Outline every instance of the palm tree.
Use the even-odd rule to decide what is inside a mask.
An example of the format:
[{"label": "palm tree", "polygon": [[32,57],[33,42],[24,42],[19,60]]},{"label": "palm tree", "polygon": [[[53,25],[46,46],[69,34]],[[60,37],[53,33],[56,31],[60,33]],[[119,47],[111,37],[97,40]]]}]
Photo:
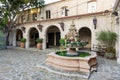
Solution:
[{"label": "palm tree", "polygon": [[108,47],[114,47],[117,40],[117,34],[115,32],[107,31],[101,31],[97,38],[97,40],[101,42],[107,46]]},{"label": "palm tree", "polygon": [[[116,50],[114,49],[116,41],[117,41],[117,34],[115,32],[109,31],[101,31],[97,37],[97,40],[106,45],[107,47],[107,54],[105,54],[105,57],[110,58],[110,59],[115,57]],[[109,53],[109,54],[108,55],[108,53]]]}]

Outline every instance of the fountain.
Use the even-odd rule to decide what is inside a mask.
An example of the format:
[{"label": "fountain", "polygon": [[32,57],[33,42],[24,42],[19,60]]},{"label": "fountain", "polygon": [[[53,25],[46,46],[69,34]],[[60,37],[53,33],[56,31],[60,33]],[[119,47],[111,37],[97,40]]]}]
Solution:
[{"label": "fountain", "polygon": [[[76,29],[73,21],[72,20],[72,24],[67,35],[65,36],[65,40],[66,52],[68,53],[64,54],[67,56],[61,56],[55,53],[58,53],[56,52],[51,52],[51,53],[47,55],[46,64],[57,68],[60,69],[72,71],[77,71],[81,72],[90,73],[95,70],[98,70],[96,69],[97,65],[97,61],[96,56],[97,56],[95,52],[87,51],[84,50],[82,51],[78,49],[81,48],[85,46],[86,44],[87,46],[87,42],[85,41],[80,41],[79,36]],[[91,55],[83,57],[77,56],[82,53],[88,53]]]},{"label": "fountain", "polygon": [[67,55],[70,56],[74,56],[78,55],[77,50],[78,52],[79,48],[83,48],[86,44],[87,45],[88,42],[86,41],[80,41],[79,34],[77,33],[77,29],[75,28],[74,21],[72,21],[72,24],[69,30],[69,31],[65,36],[66,41],[66,45]]}]

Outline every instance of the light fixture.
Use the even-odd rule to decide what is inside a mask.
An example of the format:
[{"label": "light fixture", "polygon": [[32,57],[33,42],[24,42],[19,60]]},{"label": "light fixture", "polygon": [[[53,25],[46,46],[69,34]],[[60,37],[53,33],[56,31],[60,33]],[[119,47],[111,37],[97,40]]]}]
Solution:
[{"label": "light fixture", "polygon": [[63,31],[64,31],[64,22],[62,21],[58,23],[60,24],[60,25]]},{"label": "light fixture", "polygon": [[97,18],[94,16],[93,20],[94,28],[95,30],[97,26]]},{"label": "light fixture", "polygon": [[37,26],[40,31],[42,32],[43,25],[39,24]]},{"label": "light fixture", "polygon": [[21,30],[25,33],[25,29],[27,29],[23,26],[22,28],[21,26]]}]

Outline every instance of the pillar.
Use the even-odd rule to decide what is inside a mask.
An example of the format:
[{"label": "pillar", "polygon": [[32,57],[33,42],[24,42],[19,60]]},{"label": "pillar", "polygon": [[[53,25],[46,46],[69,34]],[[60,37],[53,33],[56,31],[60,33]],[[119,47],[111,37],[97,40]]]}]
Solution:
[{"label": "pillar", "polygon": [[46,43],[47,43],[46,39],[47,41],[46,37],[47,35],[46,34],[42,34],[42,36],[41,36],[43,39],[43,44],[42,45],[43,49],[46,49],[47,48]]},{"label": "pillar", "polygon": [[119,19],[119,23],[118,30],[119,28],[118,37],[118,45],[119,43],[118,48],[119,46],[118,50],[119,48],[118,55],[117,61],[120,65],[120,10],[119,8],[118,15]]}]

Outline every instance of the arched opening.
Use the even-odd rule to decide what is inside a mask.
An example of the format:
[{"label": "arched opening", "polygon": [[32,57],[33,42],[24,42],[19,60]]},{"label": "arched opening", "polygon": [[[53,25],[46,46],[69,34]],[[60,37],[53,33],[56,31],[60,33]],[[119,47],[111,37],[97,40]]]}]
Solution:
[{"label": "arched opening", "polygon": [[22,37],[23,39],[23,32],[19,29],[17,29],[16,34],[16,46],[20,46],[20,41]]},{"label": "arched opening", "polygon": [[36,47],[36,43],[37,45],[36,40],[38,37],[39,39],[39,33],[37,29],[36,28],[32,28],[30,29],[29,42],[30,42],[29,45],[31,47]]},{"label": "arched opening", "polygon": [[57,46],[61,46],[60,45],[59,41],[61,37],[60,34],[60,30],[55,26],[50,26],[47,30],[46,35],[47,33],[46,40],[47,48],[53,48]]},{"label": "arched opening", "polygon": [[89,43],[84,47],[87,49],[91,49],[91,30],[89,28],[85,27],[84,27],[79,30],[80,40],[83,41],[87,41]]}]

